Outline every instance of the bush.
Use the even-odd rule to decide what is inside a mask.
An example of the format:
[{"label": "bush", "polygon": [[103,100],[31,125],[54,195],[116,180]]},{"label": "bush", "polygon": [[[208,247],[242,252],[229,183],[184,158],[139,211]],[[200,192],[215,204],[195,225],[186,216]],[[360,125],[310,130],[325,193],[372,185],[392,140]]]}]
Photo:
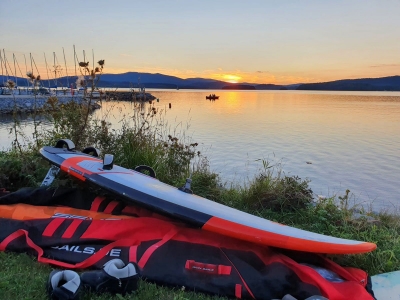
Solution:
[{"label": "bush", "polygon": [[313,200],[313,191],[308,187],[309,180],[303,180],[296,176],[283,176],[273,177],[271,173],[264,173],[255,178],[255,179],[251,184],[249,188],[244,190],[244,200],[250,204],[251,209],[257,210],[264,209],[269,209],[276,212],[294,211],[308,207]]},{"label": "bush", "polygon": [[4,188],[11,191],[15,191],[23,187],[38,187],[44,178],[49,168],[49,164],[45,162],[37,152],[29,151],[24,151],[23,153],[13,150],[14,151],[0,153],[0,187]]}]

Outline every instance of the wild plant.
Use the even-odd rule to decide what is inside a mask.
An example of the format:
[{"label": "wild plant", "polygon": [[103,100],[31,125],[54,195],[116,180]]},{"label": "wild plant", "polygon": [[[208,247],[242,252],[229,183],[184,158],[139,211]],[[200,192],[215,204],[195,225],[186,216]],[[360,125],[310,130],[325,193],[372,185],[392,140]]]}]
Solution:
[{"label": "wild plant", "polygon": [[339,204],[342,209],[344,209],[348,210],[349,206],[348,208],[349,202],[348,204],[350,191],[351,190],[347,189],[346,188],[345,195],[341,196],[338,196],[339,202],[340,200]]},{"label": "wild plant", "polygon": [[273,165],[269,161],[262,159],[263,168],[259,174],[252,180],[248,186],[243,189],[243,193],[244,201],[248,203],[251,209],[257,210],[262,209],[269,209],[276,212],[293,211],[306,208],[313,202],[313,192],[309,186],[309,179],[302,180],[299,176],[286,176],[283,172],[279,163]]},{"label": "wild plant", "polygon": [[14,123],[13,121],[13,126],[10,130],[10,134],[14,134],[14,139],[12,143],[13,148],[17,148],[21,153],[22,151],[21,145],[19,141],[18,136],[21,131],[19,130],[20,126],[20,122],[18,118],[18,110],[15,96],[13,92],[12,91],[14,90],[15,84],[12,80],[7,80],[4,87],[11,91],[11,93],[13,97],[13,104],[14,102],[13,109],[13,117]]},{"label": "wild plant", "polygon": [[[79,65],[84,71],[84,76],[88,73],[88,76],[81,79],[78,78],[78,82],[80,79],[80,85],[84,85],[84,96],[87,97],[87,87],[89,82],[90,87],[89,100],[87,104],[81,107],[86,111],[83,115],[83,121],[79,129],[82,134],[85,131],[88,123],[89,117],[91,111],[91,107],[93,99],[93,93],[100,79],[100,77],[103,72],[104,65],[106,60],[100,60],[97,62],[98,66],[90,70],[89,67],[89,62],[80,62]],[[75,135],[75,141],[77,145],[80,145],[82,135]]]},{"label": "wild plant", "polygon": [[159,110],[152,104],[141,102],[133,102],[132,114],[125,115],[121,121],[121,126],[119,130],[111,129],[111,124],[104,120],[93,120],[90,128],[92,143],[101,150],[107,153],[115,153],[115,159],[122,165],[126,167],[133,168],[140,164],[145,164],[150,166],[155,169],[158,177],[166,182],[171,183],[178,181],[182,178],[189,175],[189,170],[193,157],[199,157],[200,153],[195,148],[199,145],[196,143],[191,143],[186,141],[184,134],[173,136],[169,133],[163,110]]}]

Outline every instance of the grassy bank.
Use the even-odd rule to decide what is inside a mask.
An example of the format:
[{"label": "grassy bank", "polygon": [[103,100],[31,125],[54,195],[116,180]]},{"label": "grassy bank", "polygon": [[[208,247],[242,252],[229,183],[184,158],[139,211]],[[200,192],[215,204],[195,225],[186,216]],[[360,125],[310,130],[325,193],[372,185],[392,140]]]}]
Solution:
[{"label": "grassy bank", "polygon": [[[354,212],[348,204],[350,194],[344,190],[343,195],[315,201],[307,180],[293,176],[287,177],[276,167],[270,166],[267,161],[260,161],[261,172],[245,186],[226,186],[218,175],[211,172],[207,161],[197,149],[198,143],[187,138],[184,132],[176,132],[170,129],[163,119],[163,113],[150,104],[138,105],[130,117],[122,121],[121,129],[113,131],[107,120],[96,120],[88,111],[88,107],[71,104],[48,110],[46,114],[55,125],[50,131],[41,131],[37,129],[33,140],[25,138],[18,129],[18,124],[14,125],[15,147],[9,151],[0,153],[0,186],[12,191],[27,186],[33,187],[39,186],[50,165],[39,156],[38,151],[43,145],[54,145],[59,138],[70,138],[80,150],[87,146],[94,146],[104,153],[113,153],[117,164],[129,168],[144,164],[154,168],[159,180],[175,186],[182,186],[188,176],[192,174],[192,188],[196,194],[224,204],[280,223],[315,232],[343,238],[373,242],[378,245],[378,249],[372,253],[356,255],[342,255],[332,256],[333,260],[344,266],[351,266],[363,269],[371,275],[400,269],[400,217],[396,214],[363,212],[363,217],[354,218]],[[44,286],[51,268],[38,263],[31,257],[25,254],[6,253],[0,252],[0,299],[47,299]],[[142,281],[139,290],[134,294],[122,299],[224,299],[185,291],[181,288],[164,288]],[[76,186],[77,182],[64,175],[59,177],[53,184],[61,186]],[[122,297],[105,295],[99,296],[84,294],[83,299],[120,299]],[[53,99],[49,106],[58,106],[57,102]]]}]

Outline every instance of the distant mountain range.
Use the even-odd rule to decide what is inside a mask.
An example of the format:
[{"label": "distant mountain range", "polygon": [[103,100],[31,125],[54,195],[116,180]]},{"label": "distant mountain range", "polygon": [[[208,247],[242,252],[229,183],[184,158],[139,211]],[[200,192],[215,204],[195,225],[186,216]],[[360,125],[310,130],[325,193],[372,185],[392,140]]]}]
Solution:
[{"label": "distant mountain range", "polygon": [[321,90],[344,91],[400,91],[400,76],[389,76],[391,77],[374,78],[352,79],[339,80],[335,81],[328,82],[316,83],[302,84],[297,87],[298,90]]},{"label": "distant mountain range", "polygon": [[[400,91],[400,76],[394,76],[378,78],[348,79],[326,82],[301,84],[303,83],[287,85],[263,84],[241,83],[239,84],[204,78],[192,78],[184,79],[172,76],[157,73],[155,74],[147,73],[130,72],[121,74],[103,74],[100,79],[97,87],[106,88],[136,88],[140,87],[151,88],[174,89],[210,89],[215,90],[219,89],[230,90],[321,90],[344,91]],[[45,87],[67,87],[76,82],[77,78],[75,75],[70,77],[62,77],[55,80],[43,80],[42,83]],[[27,86],[27,78],[9,77],[10,80],[17,81],[18,86]],[[0,86],[7,80],[7,76],[0,76]]]}]

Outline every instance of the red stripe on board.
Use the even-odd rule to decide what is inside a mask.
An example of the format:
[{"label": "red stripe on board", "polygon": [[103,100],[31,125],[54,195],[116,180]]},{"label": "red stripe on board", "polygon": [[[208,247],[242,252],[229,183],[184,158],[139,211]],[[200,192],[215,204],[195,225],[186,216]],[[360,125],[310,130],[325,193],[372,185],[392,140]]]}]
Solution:
[{"label": "red stripe on board", "polygon": [[104,211],[104,213],[106,213],[111,214],[114,209],[118,206],[119,202],[115,201],[111,201],[107,206]]},{"label": "red stripe on board", "polygon": [[71,238],[76,231],[76,230],[78,227],[83,221],[82,219],[74,219],[70,225],[68,227],[62,236],[62,238]]},{"label": "red stripe on board", "polygon": [[86,180],[85,175],[98,174],[117,174],[136,175],[131,171],[127,170],[127,171],[112,172],[108,171],[104,171],[101,169],[99,169],[99,172],[93,172],[89,170],[78,165],[80,163],[83,161],[89,161],[87,160],[93,161],[100,162],[102,167],[102,160],[98,159],[99,158],[84,156],[78,156],[80,155],[72,157],[66,159],[62,162],[60,167],[63,171],[68,173],[73,176],[83,181],[85,181]]},{"label": "red stripe on board", "polygon": [[96,161],[101,163],[101,160],[93,157],[83,156],[75,156],[77,157],[73,157],[65,159],[62,163],[60,167],[63,171],[68,173],[73,176],[83,181],[87,179],[83,176],[86,174],[92,174],[94,173],[90,171],[79,166],[78,167],[78,163],[89,160],[92,161]]},{"label": "red stripe on board", "polygon": [[101,204],[105,199],[106,198],[102,196],[98,196],[93,200],[90,210],[93,211],[99,212],[99,208]]},{"label": "red stripe on board", "polygon": [[99,172],[94,173],[96,174],[100,174],[98,175],[105,174],[119,174],[132,175],[136,175],[132,172],[126,171],[101,171]]},{"label": "red stripe on board", "polygon": [[338,244],[318,241],[308,240],[300,238],[287,236],[280,234],[269,232],[233,222],[216,217],[211,217],[202,227],[202,229],[213,232],[243,240],[249,241],[258,244],[307,252],[337,254],[350,254],[370,252],[376,249],[376,244],[365,242],[360,242],[357,244]]},{"label": "red stripe on board", "polygon": [[66,219],[62,218],[54,218],[47,226],[43,232],[42,236],[51,237],[54,233],[59,227]]}]

